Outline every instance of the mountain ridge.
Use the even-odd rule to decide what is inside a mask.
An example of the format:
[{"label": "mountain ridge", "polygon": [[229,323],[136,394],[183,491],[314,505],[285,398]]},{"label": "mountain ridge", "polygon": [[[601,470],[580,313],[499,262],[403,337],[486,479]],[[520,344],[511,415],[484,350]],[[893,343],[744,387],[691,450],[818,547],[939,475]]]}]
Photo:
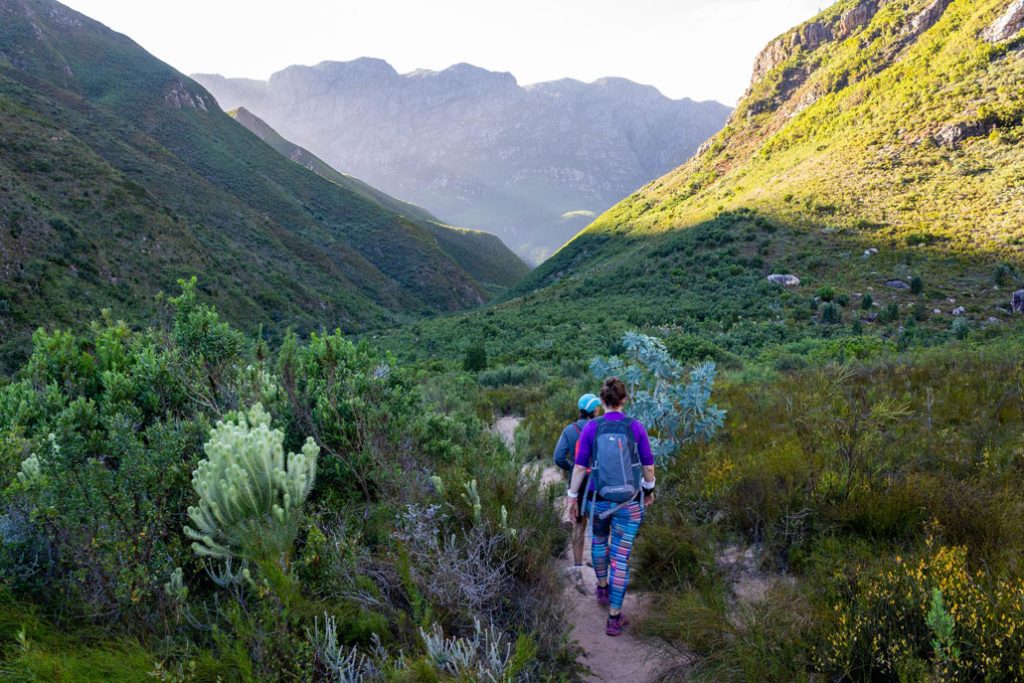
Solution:
[{"label": "mountain ridge", "polygon": [[287,160],[221,111],[213,97],[200,85],[150,55],[130,39],[52,0],[0,0],[0,226],[0,354],[26,353],[28,334],[37,326],[72,326],[92,317],[102,307],[139,323],[159,312],[153,297],[175,288],[176,280],[199,274],[201,292],[239,326],[279,334],[291,324],[301,331],[336,326],[349,331],[438,310],[455,310],[483,303],[487,291],[442,249],[433,233],[362,195],[314,175]]},{"label": "mountain ridge", "polygon": [[347,62],[328,61],[312,66],[293,65],[271,75],[266,81],[236,80],[209,74],[195,74],[227,110],[243,106],[281,133],[337,168],[362,178],[390,194],[425,207],[447,223],[479,227],[498,235],[528,260],[538,262],[587,224],[579,216],[599,214],[621,197],[687,159],[708,136],[719,129],[730,109],[717,103],[667,98],[654,87],[610,77],[587,83],[570,79],[523,85],[510,73],[489,71],[463,62],[439,71],[421,69],[401,74],[383,59],[363,58]]},{"label": "mountain ridge", "polygon": [[369,199],[419,224],[436,238],[440,247],[457,263],[492,293],[502,292],[529,273],[529,268],[506,248],[498,237],[482,231],[445,225],[425,209],[389,196],[358,179],[339,172],[308,151],[283,138],[266,123],[242,107],[227,113],[232,117],[284,156],[330,181],[365,196]]},{"label": "mountain ridge", "polygon": [[[684,164],[633,193],[599,217],[521,282],[506,301],[448,324],[428,322],[414,328],[413,336],[440,348],[476,325],[483,326],[496,355],[530,338],[536,357],[557,356],[559,348],[584,346],[598,354],[628,329],[652,330],[683,358],[714,357],[725,362],[777,353],[807,354],[807,344],[855,345],[859,353],[882,344],[940,343],[957,335],[990,334],[1015,321],[1013,292],[1024,287],[1024,96],[1017,85],[1024,80],[1024,3],[1016,0],[842,0],[770,42],[756,62],[749,90],[723,129]],[[597,290],[604,293],[587,304],[587,322],[581,322],[573,306]],[[502,331],[517,326],[516,340]]]}]

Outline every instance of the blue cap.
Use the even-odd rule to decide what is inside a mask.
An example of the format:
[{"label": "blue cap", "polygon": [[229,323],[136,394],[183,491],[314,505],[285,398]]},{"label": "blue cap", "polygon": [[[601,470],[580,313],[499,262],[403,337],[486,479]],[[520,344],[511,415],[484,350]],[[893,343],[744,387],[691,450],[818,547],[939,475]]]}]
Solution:
[{"label": "blue cap", "polygon": [[589,413],[594,412],[601,404],[600,399],[595,395],[591,393],[587,393],[580,397],[578,404],[578,408],[582,411]]}]

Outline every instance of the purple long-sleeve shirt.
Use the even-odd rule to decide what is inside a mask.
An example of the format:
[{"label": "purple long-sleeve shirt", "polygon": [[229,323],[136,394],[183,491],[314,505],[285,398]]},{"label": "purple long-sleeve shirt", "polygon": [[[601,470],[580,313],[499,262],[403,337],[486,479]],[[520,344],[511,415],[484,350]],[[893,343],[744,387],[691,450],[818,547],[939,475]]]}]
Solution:
[{"label": "purple long-sleeve shirt", "polygon": [[[592,451],[592,446],[595,440],[599,420],[592,420],[583,428],[576,451],[575,464],[584,467],[590,467]],[[654,466],[654,459],[651,449],[648,435],[645,428],[640,422],[633,420],[630,430],[637,447],[642,466]],[[604,419],[610,421],[620,421],[627,418],[620,412],[609,412],[604,414]]]}]

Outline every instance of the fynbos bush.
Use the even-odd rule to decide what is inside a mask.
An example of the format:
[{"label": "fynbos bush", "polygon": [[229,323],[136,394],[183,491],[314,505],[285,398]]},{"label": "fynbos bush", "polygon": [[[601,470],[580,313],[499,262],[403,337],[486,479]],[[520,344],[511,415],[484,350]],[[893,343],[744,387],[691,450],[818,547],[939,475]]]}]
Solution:
[{"label": "fynbos bush", "polygon": [[623,337],[625,361],[619,357],[592,359],[591,370],[596,377],[602,378],[612,375],[619,375],[627,385],[631,397],[630,414],[645,425],[652,435],[651,444],[653,452],[658,459],[672,458],[681,446],[694,441],[711,439],[723,425],[726,413],[710,402],[716,374],[715,362],[704,362],[689,372],[689,382],[684,381],[684,367],[669,355],[663,343],[658,339],[631,331]]},{"label": "fynbos bush", "polygon": [[196,528],[185,527],[185,532],[194,542],[191,547],[199,554],[227,559],[234,557],[253,560],[273,559],[289,552],[296,535],[301,508],[314,483],[319,448],[310,437],[299,453],[283,454],[284,432],[270,429],[270,416],[257,404],[247,414],[239,413],[236,419],[217,423],[205,448],[207,458],[201,461],[193,474],[193,487],[199,496],[199,504],[189,508],[188,515]]}]

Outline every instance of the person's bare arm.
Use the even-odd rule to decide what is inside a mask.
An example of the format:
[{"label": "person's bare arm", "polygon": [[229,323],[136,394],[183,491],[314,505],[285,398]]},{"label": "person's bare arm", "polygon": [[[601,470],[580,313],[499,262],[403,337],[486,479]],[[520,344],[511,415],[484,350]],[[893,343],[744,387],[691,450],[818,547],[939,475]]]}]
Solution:
[{"label": "person's bare arm", "polygon": [[575,519],[578,515],[579,505],[579,499],[583,493],[580,490],[583,480],[587,473],[587,468],[579,465],[575,465],[573,471],[569,487],[569,494],[575,493],[577,497],[568,496],[567,501],[568,515],[571,519]]},{"label": "person's bare arm", "polygon": [[[655,481],[655,467],[652,465],[648,466],[644,465],[643,468],[643,478],[645,483],[649,485],[653,484]],[[648,492],[645,488],[644,495],[644,506],[651,505],[654,501],[655,497],[653,489]]]}]

